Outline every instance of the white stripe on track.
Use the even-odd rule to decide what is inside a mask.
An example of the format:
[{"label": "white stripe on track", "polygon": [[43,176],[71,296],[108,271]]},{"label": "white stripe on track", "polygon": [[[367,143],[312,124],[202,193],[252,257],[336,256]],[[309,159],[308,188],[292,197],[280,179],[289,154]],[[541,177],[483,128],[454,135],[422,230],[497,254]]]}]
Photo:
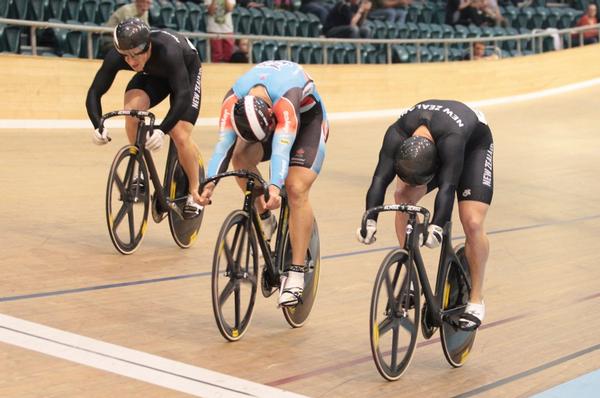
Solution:
[{"label": "white stripe on track", "polygon": [[264,385],[153,355],[45,326],[6,315],[0,313],[0,342],[9,344],[106,371],[173,390],[201,397],[221,397],[242,398],[255,397],[276,398],[280,397],[299,398],[304,396]]},{"label": "white stripe on track", "polygon": [[[536,99],[554,95],[562,94],[577,90],[591,87],[600,84],[600,78],[590,80],[586,81],[520,95],[510,96],[467,102],[468,105],[474,107],[481,107],[511,103]],[[77,129],[92,128],[92,123],[88,120],[33,119],[0,119],[0,129]],[[392,117],[396,117],[401,113],[402,109],[389,109],[369,111],[328,113],[328,120],[351,120],[373,118]],[[219,122],[218,118],[199,118],[195,125],[200,126],[213,126],[217,128]],[[106,127],[124,128],[124,121],[121,120],[109,120]]]}]

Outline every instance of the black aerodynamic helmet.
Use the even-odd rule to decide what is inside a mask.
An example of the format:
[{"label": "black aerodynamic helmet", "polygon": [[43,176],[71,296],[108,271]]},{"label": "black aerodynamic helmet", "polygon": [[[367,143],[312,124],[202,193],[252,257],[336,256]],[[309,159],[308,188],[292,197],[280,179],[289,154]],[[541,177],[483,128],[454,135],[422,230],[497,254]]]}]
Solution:
[{"label": "black aerodynamic helmet", "polygon": [[142,53],[148,50],[150,42],[150,29],[148,25],[139,18],[130,18],[121,22],[115,27],[113,37],[114,45],[118,51],[130,51],[132,50],[137,53]]},{"label": "black aerodynamic helmet", "polygon": [[253,142],[264,141],[268,139],[274,131],[276,122],[273,112],[271,108],[266,101],[259,97],[248,95],[237,101],[233,108],[232,123],[234,129],[237,135],[243,140],[249,142]]},{"label": "black aerodynamic helmet", "polygon": [[426,184],[430,182],[434,176],[438,168],[438,158],[436,146],[433,142],[426,138],[419,136],[411,136],[402,143],[396,152],[395,156],[394,165],[395,171],[399,178],[406,183],[413,186]]}]

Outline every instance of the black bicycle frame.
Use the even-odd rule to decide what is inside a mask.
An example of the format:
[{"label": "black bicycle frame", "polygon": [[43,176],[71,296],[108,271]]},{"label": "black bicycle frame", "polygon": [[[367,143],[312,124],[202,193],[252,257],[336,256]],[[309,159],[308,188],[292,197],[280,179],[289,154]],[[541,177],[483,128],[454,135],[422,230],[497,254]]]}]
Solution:
[{"label": "black bicycle frame", "polygon": [[[259,216],[253,204],[257,195],[262,192],[265,196],[265,201],[269,201],[268,188],[266,182],[258,175],[246,170],[237,170],[219,174],[209,178],[204,181],[203,186],[210,182],[215,182],[225,177],[233,176],[247,179],[242,210],[251,216],[247,220],[246,226],[249,230],[251,222],[256,232],[258,244],[263,256],[266,266],[266,273],[270,287],[279,286],[279,278],[280,274],[279,265],[283,260],[284,252],[284,237],[287,232],[289,211],[285,189],[282,189],[281,194],[282,201],[280,211],[279,224],[276,233],[276,247],[272,253],[270,246],[263,236]],[[261,183],[260,191],[256,191],[256,179]]]},{"label": "black bicycle frame", "polygon": [[[100,127],[103,128],[106,119],[117,116],[129,116],[138,118],[139,120],[136,136],[135,145],[138,149],[136,154],[136,159],[141,162],[142,160],[146,163],[159,203],[163,209],[170,209],[176,212],[179,216],[183,218],[181,211],[173,202],[167,199],[153,159],[149,150],[145,148],[146,134],[143,134],[146,118],[150,119],[148,125],[151,131],[153,131],[155,119],[154,114],[148,111],[130,110],[120,110],[107,113],[101,117]],[[177,155],[175,146],[170,142],[165,170],[164,181],[168,178],[167,174],[171,164]],[[130,172],[128,167],[127,173]]]}]

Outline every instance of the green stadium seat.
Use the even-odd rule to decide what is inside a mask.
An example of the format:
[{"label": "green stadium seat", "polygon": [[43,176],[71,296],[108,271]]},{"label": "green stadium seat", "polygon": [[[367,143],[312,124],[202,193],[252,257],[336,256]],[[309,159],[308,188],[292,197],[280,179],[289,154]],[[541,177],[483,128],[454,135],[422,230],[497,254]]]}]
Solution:
[{"label": "green stadium seat", "polygon": [[373,21],[369,21],[371,26],[371,37],[377,39],[386,39],[387,37],[388,32],[387,30],[387,26],[383,21],[379,20],[371,20]]},{"label": "green stadium seat", "polygon": [[283,10],[282,13],[286,19],[285,26],[285,34],[283,35],[293,37],[300,35],[298,33],[299,21],[296,14],[292,12]]},{"label": "green stadium seat", "polygon": [[316,64],[323,64],[323,52],[322,45],[318,43],[312,43],[311,45],[313,50],[311,56],[311,63]]},{"label": "green stadium seat", "polygon": [[264,14],[257,8],[250,8],[249,11],[251,18],[250,29],[249,33],[257,35],[263,35],[263,27],[265,19],[264,18]]},{"label": "green stadium seat", "polygon": [[543,7],[536,7],[532,16],[529,22],[528,28],[532,29],[542,29],[549,14],[549,10],[547,8]]},{"label": "green stadium seat", "polygon": [[63,20],[68,20],[79,21],[79,17],[81,10],[81,8],[82,0],[67,0],[66,3],[66,13],[63,13]]},{"label": "green stadium seat", "polygon": [[207,54],[208,53],[207,48],[207,39],[194,39],[192,42],[197,50],[200,58],[201,62],[207,62],[208,59]]},{"label": "green stadium seat", "polygon": [[262,34],[270,36],[274,35],[275,28],[274,27],[274,12],[271,8],[265,7],[259,8],[262,13],[263,24],[262,27]]},{"label": "green stadium seat", "polygon": [[298,20],[298,25],[297,36],[305,37],[309,37],[309,31],[310,29],[309,22],[307,14],[302,13],[298,11],[294,12]]},{"label": "green stadium seat", "polygon": [[178,31],[182,31],[187,30],[188,22],[188,18],[189,12],[188,8],[184,3],[176,2],[174,8],[174,13],[172,21]]},{"label": "green stadium seat", "polygon": [[446,12],[445,7],[439,7],[433,11],[432,22],[434,23],[441,24],[445,24],[446,20],[445,22]]},{"label": "green stadium seat", "polygon": [[81,7],[79,17],[80,22],[90,22],[94,23],[96,21],[99,5],[97,0],[83,0],[81,3]]},{"label": "green stadium seat", "polygon": [[389,39],[394,39],[397,37],[397,33],[398,25],[388,21],[384,21],[383,24],[384,22],[387,31],[387,35],[386,38]]},{"label": "green stadium seat", "polygon": [[417,24],[412,22],[408,22],[407,21],[406,26],[408,30],[408,37],[406,38],[418,38],[420,37],[420,33],[419,28]]},{"label": "green stadium seat", "polygon": [[423,6],[416,4],[411,4],[407,9],[406,22],[418,23],[419,21],[419,15]]},{"label": "green stadium seat", "polygon": [[361,44],[361,51],[362,63],[372,64],[376,64],[378,62],[377,55],[377,50],[375,46],[371,44]]},{"label": "green stadium seat", "polygon": [[20,53],[20,41],[21,27],[15,26],[7,26],[3,24],[0,24],[0,51],[3,52]]},{"label": "green stadium seat", "polygon": [[429,24],[430,36],[430,38],[433,38],[438,39],[442,38],[443,33],[441,25],[435,24]]},{"label": "green stadium seat", "polygon": [[168,3],[163,3],[160,7],[160,13],[158,22],[157,26],[165,28],[176,28],[176,24],[174,22],[175,8],[172,4]]},{"label": "green stadium seat", "polygon": [[419,23],[417,24],[419,32],[419,37],[424,39],[431,38],[431,28],[429,24],[423,23]]},{"label": "green stadium seat", "polygon": [[516,25],[514,26],[520,29],[521,28],[528,28],[529,24],[529,22],[532,18],[534,13],[534,9],[531,7],[524,7],[520,9],[520,10],[515,21]]},{"label": "green stadium seat", "polygon": [[493,37],[495,34],[495,28],[487,26],[482,26],[481,29],[481,37]]},{"label": "green stadium seat", "polygon": [[[81,45],[80,56],[84,58],[88,58],[88,54],[87,41],[89,35],[92,35],[92,51],[91,58],[99,58],[100,46],[99,47],[100,34],[96,33],[88,32],[82,32],[82,40]],[[97,24],[90,22],[84,22],[84,26],[98,26]]]},{"label": "green stadium seat", "polygon": [[98,4],[98,9],[96,15],[96,24],[104,24],[109,19],[111,15],[114,10],[115,4],[113,0],[101,0]]},{"label": "green stadium seat", "polygon": [[14,18],[23,20],[28,19],[29,9],[29,0],[12,0],[12,10],[9,9],[9,15]]},{"label": "green stadium seat", "polygon": [[281,36],[285,36],[286,34],[286,24],[287,20],[286,15],[282,10],[274,10],[273,15],[274,35]]},{"label": "green stadium seat", "polygon": [[30,0],[30,11],[29,15],[32,20],[39,21],[44,21],[46,17],[46,8],[47,0]]},{"label": "green stadium seat", "polygon": [[454,29],[451,25],[443,24],[441,25],[442,33],[442,38],[453,38],[454,36]]},{"label": "green stadium seat", "polygon": [[[191,32],[195,32],[200,31],[204,17],[203,9],[198,5],[190,1],[184,3],[187,7],[188,11],[188,15],[185,29]],[[234,32],[237,32],[236,27],[236,21],[234,21]],[[231,16],[236,15],[234,12]]]},{"label": "green stadium seat", "polygon": [[556,7],[548,8],[548,12],[549,11],[544,24],[543,27],[546,28],[557,28],[558,26],[558,21],[562,12],[561,12],[560,8]]},{"label": "green stadium seat", "polygon": [[318,17],[311,13],[307,13],[309,14],[306,14],[308,20],[309,26],[309,31],[308,33],[309,37],[319,37],[319,36],[321,32],[321,23]]},{"label": "green stadium seat", "polygon": [[395,63],[409,63],[410,61],[410,55],[408,51],[406,50],[406,46],[404,45],[399,45],[397,44],[392,46],[392,62]]},{"label": "green stadium seat", "polygon": [[405,24],[396,24],[396,38],[399,38],[404,39],[409,38],[409,34],[410,34],[407,24],[403,23]]},{"label": "green stadium seat", "polygon": [[0,0],[0,17],[3,18],[7,18],[9,14],[10,4],[10,0]]},{"label": "green stadium seat", "polygon": [[516,24],[517,16],[519,12],[518,8],[512,5],[507,5],[502,9],[501,7],[501,11],[503,16],[507,22],[507,23],[510,27],[514,27]]},{"label": "green stadium seat", "polygon": [[425,3],[420,10],[420,11],[417,18],[417,22],[419,22],[429,24],[433,23],[433,14],[434,10],[432,5]]},{"label": "green stadium seat", "polygon": [[252,53],[252,59],[254,63],[259,63],[264,61],[265,60],[263,56],[263,42],[259,41],[256,41],[252,43],[251,51]]},{"label": "green stadium seat", "polygon": [[251,27],[252,17],[249,10],[243,7],[236,7],[233,12],[234,28],[235,33],[247,34],[251,34]]}]

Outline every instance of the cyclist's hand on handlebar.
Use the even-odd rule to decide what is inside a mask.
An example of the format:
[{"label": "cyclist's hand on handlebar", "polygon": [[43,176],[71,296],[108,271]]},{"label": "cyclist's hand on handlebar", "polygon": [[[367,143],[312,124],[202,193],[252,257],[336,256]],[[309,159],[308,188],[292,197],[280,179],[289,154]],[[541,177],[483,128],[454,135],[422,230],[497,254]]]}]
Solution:
[{"label": "cyclist's hand on handlebar", "polygon": [[92,138],[94,144],[98,145],[102,145],[107,144],[110,140],[108,136],[108,129],[106,128],[99,129],[101,128],[94,130]]},{"label": "cyclist's hand on handlebar", "polygon": [[212,204],[210,199],[212,196],[214,189],[216,185],[214,182],[208,182],[204,187],[202,192],[200,196],[200,204],[204,206]]},{"label": "cyclist's hand on handlebar", "polygon": [[356,234],[358,241],[365,244],[370,244],[375,243],[376,239],[375,235],[377,230],[377,222],[369,218],[366,223],[366,234],[364,237],[360,227],[357,229]]},{"label": "cyclist's hand on handlebar", "polygon": [[437,248],[442,243],[443,237],[443,229],[436,225],[430,224],[427,229],[427,238],[424,244],[429,248]]},{"label": "cyclist's hand on handlebar", "polygon": [[150,131],[147,132],[146,139],[146,143],[145,145],[147,150],[155,151],[159,150],[162,146],[163,142],[163,138],[165,134],[159,129],[154,128],[152,136],[151,134],[150,136]]},{"label": "cyclist's hand on handlebar", "polygon": [[268,189],[269,195],[269,199],[265,206],[267,210],[273,210],[278,209],[281,205],[281,203],[280,188],[274,185],[269,185]]}]

